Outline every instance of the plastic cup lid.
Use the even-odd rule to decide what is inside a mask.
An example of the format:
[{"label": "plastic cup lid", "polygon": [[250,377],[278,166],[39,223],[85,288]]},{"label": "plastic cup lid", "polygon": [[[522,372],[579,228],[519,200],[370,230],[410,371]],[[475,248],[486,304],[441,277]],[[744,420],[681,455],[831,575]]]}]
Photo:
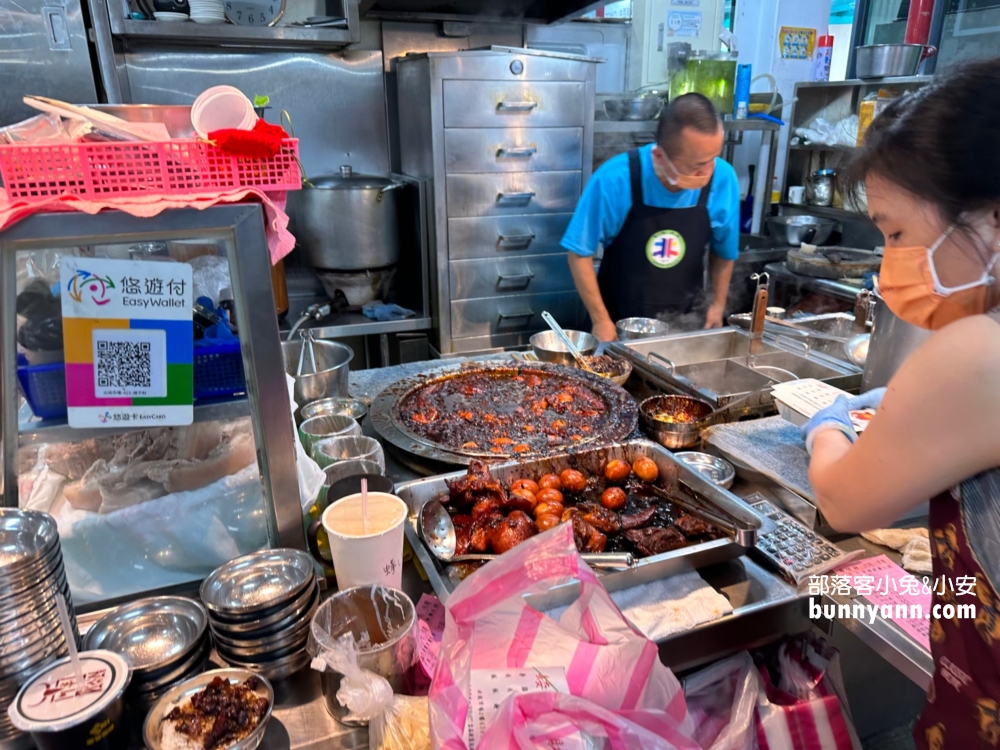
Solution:
[{"label": "plastic cup lid", "polygon": [[74,670],[68,656],[37,672],[20,690],[8,710],[10,720],[17,729],[28,732],[61,732],[80,724],[97,714],[121,696],[130,679],[129,665],[120,654],[104,650],[95,650],[79,653],[84,683],[83,687],[78,686]]}]

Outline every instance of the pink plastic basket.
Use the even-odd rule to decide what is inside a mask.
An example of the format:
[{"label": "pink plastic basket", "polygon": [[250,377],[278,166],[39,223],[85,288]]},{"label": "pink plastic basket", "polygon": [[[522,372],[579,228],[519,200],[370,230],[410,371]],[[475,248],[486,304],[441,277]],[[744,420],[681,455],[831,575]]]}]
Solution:
[{"label": "pink plastic basket", "polygon": [[296,190],[301,187],[297,139],[286,139],[278,156],[264,159],[233,157],[208,142],[192,139],[183,139],[164,142],[128,142],[49,145],[0,145],[0,172],[9,200],[42,201],[66,194],[93,199],[120,197],[138,194],[179,195],[250,188],[272,191]]}]

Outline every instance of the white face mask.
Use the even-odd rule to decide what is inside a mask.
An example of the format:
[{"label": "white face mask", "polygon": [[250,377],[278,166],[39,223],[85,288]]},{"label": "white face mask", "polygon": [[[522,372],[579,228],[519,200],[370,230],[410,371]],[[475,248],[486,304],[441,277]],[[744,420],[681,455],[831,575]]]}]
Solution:
[{"label": "white face mask", "polygon": [[992,274],[992,269],[996,262],[997,254],[995,252],[987,264],[981,277],[977,280],[961,285],[950,287],[945,286],[941,281],[936,269],[934,258],[936,252],[955,229],[954,224],[947,228],[943,234],[927,250],[927,258],[930,274],[933,280],[933,288],[935,293],[943,297],[947,297],[956,293],[976,288],[982,286],[990,286],[996,281]]},{"label": "white face mask", "polygon": [[660,181],[677,188],[684,190],[699,190],[707,185],[710,181],[714,172],[714,162],[707,175],[685,175],[680,173],[673,164],[663,149],[658,146],[654,150],[669,167],[669,172],[654,155],[653,161],[654,171]]}]

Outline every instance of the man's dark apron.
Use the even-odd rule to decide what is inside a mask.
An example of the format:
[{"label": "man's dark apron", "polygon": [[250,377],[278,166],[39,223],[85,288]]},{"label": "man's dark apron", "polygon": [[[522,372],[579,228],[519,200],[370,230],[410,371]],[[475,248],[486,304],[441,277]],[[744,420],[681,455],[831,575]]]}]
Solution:
[{"label": "man's dark apron", "polygon": [[637,149],[628,153],[631,186],[632,206],[619,234],[605,250],[598,277],[600,291],[612,322],[631,317],[655,318],[666,313],[688,313],[703,292],[705,251],[711,235],[711,225],[707,205],[712,182],[701,190],[696,206],[688,208],[659,208],[646,205],[643,198],[640,159]]}]

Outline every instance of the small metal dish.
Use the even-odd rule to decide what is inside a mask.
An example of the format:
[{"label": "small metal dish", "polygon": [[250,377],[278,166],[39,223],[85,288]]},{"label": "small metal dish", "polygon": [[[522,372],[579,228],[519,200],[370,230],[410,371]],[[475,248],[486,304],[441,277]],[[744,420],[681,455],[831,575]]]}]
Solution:
[{"label": "small metal dish", "polygon": [[213,630],[213,641],[217,647],[233,649],[238,648],[256,648],[266,652],[285,647],[295,642],[304,632],[308,632],[309,618],[303,617],[299,624],[293,624],[290,629],[260,638],[238,638],[222,634],[218,630]]},{"label": "small metal dish", "polygon": [[0,583],[0,608],[7,609],[10,605],[9,598],[16,596],[37,588],[48,578],[63,571],[63,559],[60,551],[57,546],[48,558],[47,556],[44,561],[35,562],[24,568],[20,572],[10,575],[4,574],[2,583]]},{"label": "small metal dish", "polygon": [[616,332],[618,341],[640,339],[667,335],[670,329],[667,323],[653,318],[633,317],[623,319],[616,322]]},{"label": "small metal dish", "polygon": [[182,597],[164,596],[145,598],[119,607],[97,622],[88,633],[85,642],[87,649],[107,649],[124,655],[134,670],[154,670],[183,658],[199,645],[207,630],[208,620],[206,609],[198,602]]},{"label": "small metal dish", "polygon": [[147,695],[167,689],[187,678],[204,670],[211,655],[212,644],[210,638],[205,638],[195,651],[188,655],[182,663],[171,665],[168,671],[160,670],[150,675],[133,673],[133,681],[130,687],[131,693]]},{"label": "small metal dish", "polygon": [[257,692],[268,699],[268,708],[258,725],[248,736],[233,744],[227,746],[226,750],[255,750],[261,743],[272,712],[274,701],[274,690],[267,678],[244,669],[219,669],[205,672],[184,682],[164,694],[151,709],[145,720],[143,728],[143,740],[148,750],[161,750],[162,724],[166,716],[174,707],[183,703],[196,693],[200,692],[218,676],[232,683],[241,683],[252,677],[257,677],[259,681]]},{"label": "small metal dish", "polygon": [[733,465],[724,459],[704,452],[675,452],[675,457],[682,461],[710,481],[725,489],[730,488],[735,480],[735,469]]},{"label": "small metal dish", "polygon": [[295,599],[315,580],[314,564],[311,555],[301,550],[287,548],[259,551],[236,559],[219,567],[206,578],[200,589],[201,599],[209,610],[224,614],[248,614]]},{"label": "small metal dish", "polygon": [[27,612],[52,602],[56,594],[60,594],[70,600],[70,595],[64,572],[60,572],[57,577],[48,579],[30,590],[14,596],[0,596],[3,605],[0,609],[0,628],[5,627],[7,623],[14,619],[22,616]]},{"label": "small metal dish", "polygon": [[279,660],[298,652],[305,647],[308,636],[308,628],[298,634],[297,638],[286,645],[275,647],[270,646],[264,647],[237,647],[223,646],[220,641],[216,643],[216,651],[223,659],[236,663],[247,661],[263,663]]},{"label": "small metal dish", "polygon": [[58,531],[56,523],[52,516],[36,511],[9,508],[0,510],[0,570],[4,571],[5,577],[20,572],[19,569],[46,556],[58,542]]},{"label": "small metal dish", "polygon": [[[647,397],[640,405],[639,414],[641,423],[644,430],[659,443],[670,450],[693,447],[699,442],[701,430],[707,427],[706,419],[713,411],[712,405],[707,401],[689,396],[673,395]],[[674,415],[684,412],[694,417],[691,421],[671,423],[658,420],[656,416],[665,414]]]},{"label": "small metal dish", "polygon": [[[308,664],[312,658],[303,646],[302,650],[274,661],[258,662],[239,662],[238,666],[242,669],[246,669],[270,680],[279,680],[284,679],[296,673]],[[228,663],[233,663],[228,658],[222,657]]]},{"label": "small metal dish", "polygon": [[367,413],[368,408],[361,400],[350,398],[329,398],[312,402],[301,407],[299,413],[302,422],[317,416],[348,416],[360,422]]},{"label": "small metal dish", "polygon": [[227,622],[210,615],[210,628],[213,633],[221,633],[226,636],[236,639],[244,638],[251,639],[263,638],[273,634],[297,621],[300,616],[317,604],[319,597],[319,588],[317,582],[290,605],[260,620],[236,622]]}]

